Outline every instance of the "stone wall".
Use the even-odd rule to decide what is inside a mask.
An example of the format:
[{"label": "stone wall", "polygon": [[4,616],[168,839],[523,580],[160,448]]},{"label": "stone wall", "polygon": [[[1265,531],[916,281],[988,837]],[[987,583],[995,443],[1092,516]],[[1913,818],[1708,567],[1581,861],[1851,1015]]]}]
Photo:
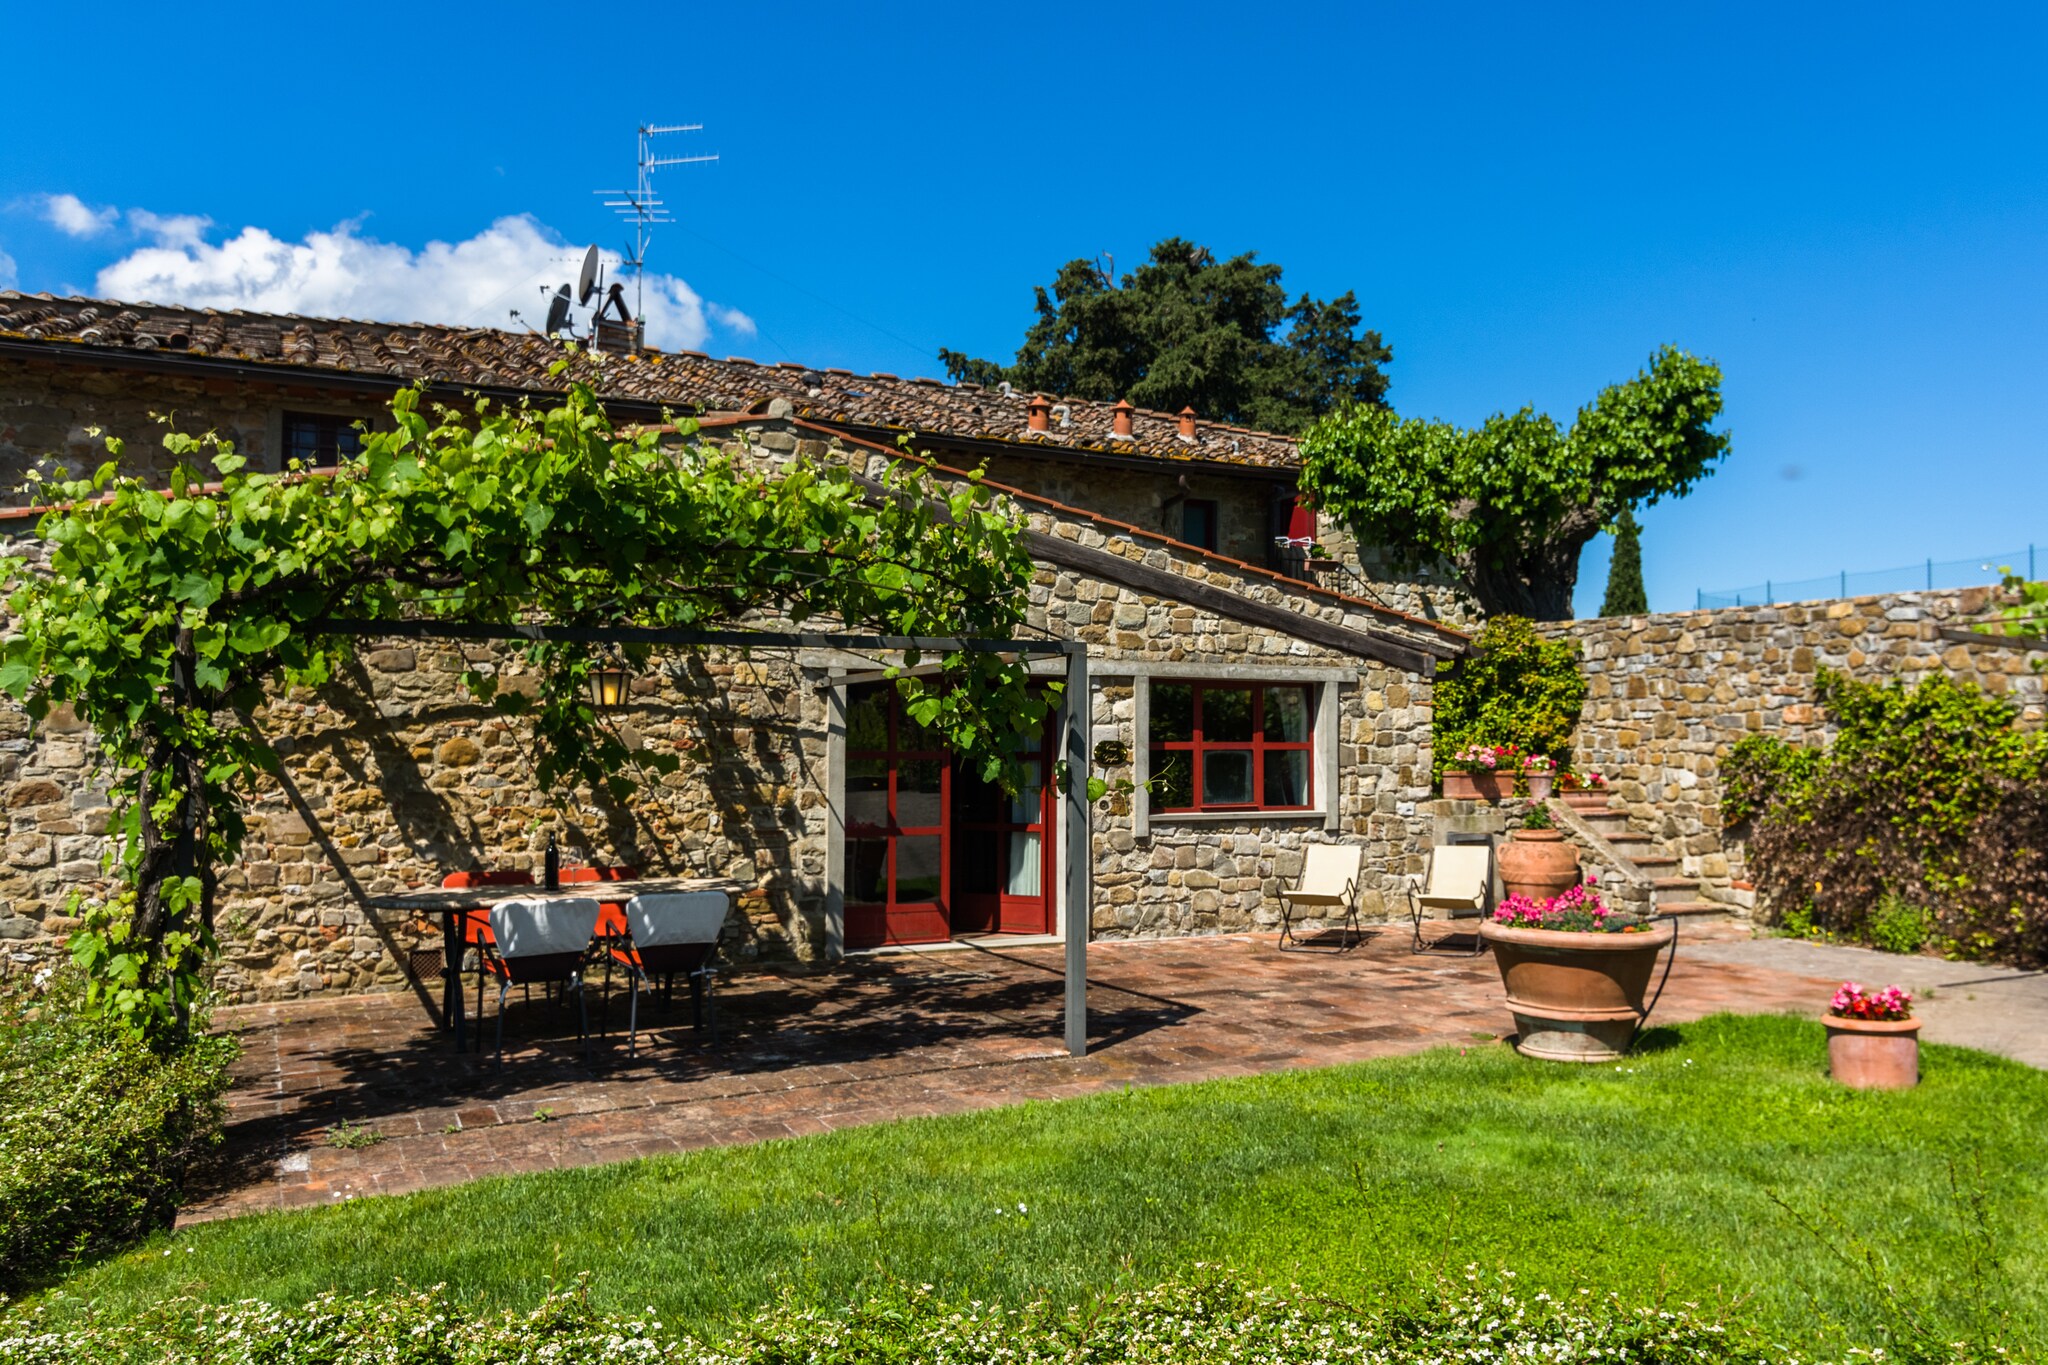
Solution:
[{"label": "stone wall", "polygon": [[1811,686],[1822,666],[1866,680],[1914,682],[1938,670],[2014,699],[2028,724],[2040,724],[2044,716],[2043,677],[2030,666],[2047,656],[1943,640],[1937,630],[1986,612],[1992,591],[1981,588],[1582,621],[1545,628],[1549,634],[1579,643],[1589,689],[1575,743],[1575,761],[1606,773],[1640,829],[1659,835],[1711,898],[1750,903],[1740,846],[1724,842],[1718,812],[1721,759],[1738,738],[1754,733],[1818,742],[1830,733]]},{"label": "stone wall", "polygon": [[108,459],[106,436],[123,441],[122,467],[137,474],[162,473],[169,467],[161,441],[167,428],[193,435],[214,431],[262,468],[279,468],[283,412],[334,413],[375,423],[386,414],[386,405],[362,394],[297,385],[258,386],[238,381],[77,366],[9,361],[0,364],[0,487],[15,489],[32,467],[70,478],[90,472]]}]

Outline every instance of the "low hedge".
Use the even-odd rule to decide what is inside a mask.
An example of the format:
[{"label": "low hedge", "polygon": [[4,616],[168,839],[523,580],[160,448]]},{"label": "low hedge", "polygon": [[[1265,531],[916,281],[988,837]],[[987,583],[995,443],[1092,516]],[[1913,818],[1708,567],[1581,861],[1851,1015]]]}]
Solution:
[{"label": "low hedge", "polygon": [[[1459,1288],[1393,1305],[1363,1307],[1300,1293],[1253,1288],[1220,1276],[1111,1295],[1079,1308],[946,1303],[925,1288],[886,1295],[841,1311],[804,1307],[785,1299],[721,1341],[708,1342],[674,1332],[652,1314],[611,1315],[590,1308],[581,1281],[529,1312],[482,1310],[439,1289],[322,1297],[292,1311],[254,1302],[211,1306],[185,1299],[164,1304],[145,1320],[96,1325],[79,1305],[60,1302],[0,1315],[0,1365],[356,1365],[583,1365],[587,1362],[634,1362],[638,1365],[821,1365],[872,1361],[906,1365],[1410,1365],[1459,1362],[1638,1362],[1662,1365],[1813,1364],[1811,1357],[1765,1344],[1691,1305],[1631,1306],[1584,1291],[1569,1301],[1518,1294],[1511,1275],[1488,1281],[1471,1274]],[[2024,1359],[2001,1350],[1942,1343],[1920,1350],[1895,1344],[1887,1350],[1849,1352],[1844,1360],[1965,1362]]]},{"label": "low hedge", "polygon": [[44,971],[0,980],[0,1289],[17,1289],[50,1276],[80,1259],[116,1248],[168,1223],[178,1206],[184,1175],[193,1156],[219,1138],[228,1068],[236,1050],[231,1040],[201,1035],[167,1055],[157,1053],[134,1036],[81,1013],[72,973]]}]

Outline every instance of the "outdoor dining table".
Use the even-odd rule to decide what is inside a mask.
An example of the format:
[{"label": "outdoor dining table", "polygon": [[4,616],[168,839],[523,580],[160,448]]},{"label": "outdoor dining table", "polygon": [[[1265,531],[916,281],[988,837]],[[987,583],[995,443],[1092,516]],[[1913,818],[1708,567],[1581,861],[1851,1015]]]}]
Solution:
[{"label": "outdoor dining table", "polygon": [[745,887],[733,879],[698,877],[656,877],[601,881],[564,883],[552,891],[538,884],[504,884],[454,888],[421,888],[369,898],[368,905],[373,910],[438,915],[442,925],[444,994],[441,1027],[452,1029],[457,1052],[465,1048],[465,1019],[461,971],[467,944],[462,931],[465,919],[487,914],[492,906],[515,899],[580,898],[623,904],[636,896],[717,891],[736,897]]}]

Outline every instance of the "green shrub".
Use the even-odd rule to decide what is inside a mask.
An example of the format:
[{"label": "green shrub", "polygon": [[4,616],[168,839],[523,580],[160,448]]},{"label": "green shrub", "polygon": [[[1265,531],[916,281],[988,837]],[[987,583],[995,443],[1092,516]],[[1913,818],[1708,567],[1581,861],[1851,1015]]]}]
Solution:
[{"label": "green shrub", "polygon": [[[494,1312],[460,1301],[442,1289],[320,1298],[290,1312],[251,1302],[214,1306],[173,1300],[140,1322],[80,1323],[47,1306],[0,1319],[0,1360],[28,1365],[255,1365],[324,1365],[376,1361],[469,1365],[695,1362],[699,1365],[801,1365],[805,1362],[890,1362],[894,1365],[1291,1365],[1402,1365],[1449,1361],[1631,1362],[1712,1365],[1801,1359],[1689,1304],[1632,1305],[1589,1293],[1565,1301],[1517,1292],[1511,1275],[1487,1281],[1468,1273],[1465,1283],[1397,1302],[1361,1307],[1329,1298],[1246,1286],[1221,1277],[1105,1296],[1081,1309],[945,1303],[924,1290],[901,1290],[843,1309],[809,1308],[786,1298],[719,1343],[706,1343],[675,1333],[652,1315],[607,1314],[590,1308],[581,1281],[529,1312]],[[1943,1345],[1939,1358],[1955,1363],[1994,1358],[1991,1350]]]},{"label": "green shrub", "polygon": [[1885,951],[1903,954],[1916,954],[1933,938],[1934,918],[1929,911],[1906,900],[1894,893],[1886,893],[1879,901],[1868,920],[1868,939],[1872,945]]},{"label": "green shrub", "polygon": [[1476,637],[1474,654],[1444,666],[1438,673],[1433,691],[1434,777],[1440,783],[1446,759],[1470,744],[1515,744],[1526,753],[1548,755],[1562,768],[1568,766],[1572,739],[1588,689],[1580,670],[1578,645],[1568,640],[1544,640],[1531,621],[1521,617],[1497,616],[1490,619]]},{"label": "green shrub", "polygon": [[0,1289],[34,1283],[76,1260],[120,1246],[169,1221],[178,1204],[182,1178],[192,1155],[219,1136],[233,1042],[201,1034],[169,1054],[159,1054],[129,1032],[81,1012],[76,974],[66,969],[0,980]]},{"label": "green shrub", "polygon": [[1827,748],[1752,736],[1735,745],[1723,764],[1722,819],[1731,830],[1746,837],[1747,861],[1769,908],[1788,927],[1910,952],[1937,941],[1954,954],[2036,966],[2048,961],[2048,737],[2021,729],[2016,706],[1941,673],[1915,685],[1864,683],[1824,670],[1816,678],[1816,694],[1837,731]]}]

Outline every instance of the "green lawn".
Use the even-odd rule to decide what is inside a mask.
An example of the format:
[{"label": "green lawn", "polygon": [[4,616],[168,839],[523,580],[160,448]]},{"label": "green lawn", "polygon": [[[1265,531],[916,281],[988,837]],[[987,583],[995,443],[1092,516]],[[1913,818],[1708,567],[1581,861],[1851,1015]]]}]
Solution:
[{"label": "green lawn", "polygon": [[[1929,1047],[1919,1090],[1886,1096],[1845,1093],[1825,1080],[1821,1028],[1791,1019],[1722,1017],[1658,1032],[1626,1070],[1540,1065],[1490,1043],[1401,1059],[885,1125],[822,1137],[533,1176],[198,1227],[74,1276],[61,1289],[123,1316],[169,1293],[296,1302],[321,1290],[446,1282],[461,1292],[516,1305],[536,1300],[551,1275],[589,1269],[606,1304],[656,1307],[671,1324],[711,1330],[789,1287],[805,1299],[838,1301],[886,1278],[936,1285],[949,1295],[1078,1300],[1105,1286],[1150,1284],[1198,1262],[1226,1263],[1256,1278],[1355,1293],[1473,1264],[1515,1269],[1526,1286],[1747,1301],[1743,1312],[1786,1339],[1820,1346],[1839,1323],[1867,1342],[1882,1311],[1860,1260],[1871,1250],[1911,1311],[1963,1327],[1978,1312],[2011,1314],[2023,1339],[2048,1340],[2048,1075],[1970,1051]],[[1987,1195],[1982,1219],[1967,1208],[1973,1190]]]}]

